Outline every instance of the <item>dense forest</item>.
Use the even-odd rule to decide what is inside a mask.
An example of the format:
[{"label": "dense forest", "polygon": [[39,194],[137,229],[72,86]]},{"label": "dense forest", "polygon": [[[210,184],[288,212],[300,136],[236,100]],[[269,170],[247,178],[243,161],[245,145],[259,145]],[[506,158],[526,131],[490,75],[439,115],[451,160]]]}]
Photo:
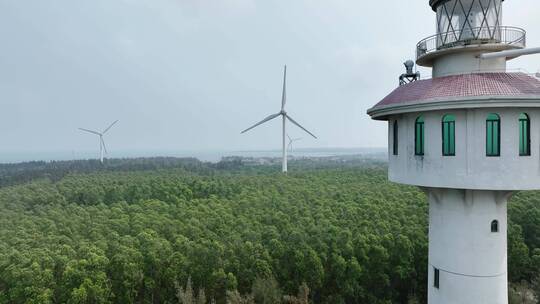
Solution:
[{"label": "dense forest", "polygon": [[[240,157],[214,164],[204,163],[191,159],[156,158],[152,159],[110,160],[104,165],[91,161],[13,164],[0,167],[0,303],[218,303],[333,303],[426,303],[427,278],[427,206],[425,194],[415,188],[388,182],[384,162],[360,158],[346,161],[326,160],[299,160],[291,163],[291,174],[281,175],[277,166],[246,165]],[[509,276],[513,303],[529,303],[533,297],[519,297],[527,292],[540,294],[540,192],[521,192],[513,197],[509,206]]]}]

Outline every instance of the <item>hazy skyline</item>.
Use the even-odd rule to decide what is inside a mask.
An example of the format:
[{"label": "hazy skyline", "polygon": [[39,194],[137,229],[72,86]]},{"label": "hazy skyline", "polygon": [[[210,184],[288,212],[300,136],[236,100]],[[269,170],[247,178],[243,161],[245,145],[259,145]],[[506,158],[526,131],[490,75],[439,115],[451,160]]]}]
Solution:
[{"label": "hazy skyline", "polygon": [[[288,65],[288,109],[296,120],[318,136],[319,140],[310,139],[292,125],[288,129],[292,137],[305,137],[294,147],[386,147],[386,123],[370,121],[365,111],[395,88],[405,60],[414,58],[415,45],[420,40],[435,33],[435,15],[428,6],[428,0],[392,1],[299,0],[295,1],[239,0],[100,0],[88,1],[0,0],[0,102],[2,106],[0,124],[0,152],[33,151],[97,151],[99,147],[96,138],[78,131],[78,127],[101,130],[118,118],[119,122],[106,136],[109,151],[169,150],[255,150],[280,148],[280,125],[278,119],[241,136],[240,131],[280,109],[283,65]],[[511,0],[504,3],[504,25],[526,28],[528,47],[540,47],[540,2],[536,0]],[[540,55],[520,58],[510,62],[509,68],[522,68],[532,73],[540,70]],[[430,74],[429,69],[420,69],[424,77]]]}]

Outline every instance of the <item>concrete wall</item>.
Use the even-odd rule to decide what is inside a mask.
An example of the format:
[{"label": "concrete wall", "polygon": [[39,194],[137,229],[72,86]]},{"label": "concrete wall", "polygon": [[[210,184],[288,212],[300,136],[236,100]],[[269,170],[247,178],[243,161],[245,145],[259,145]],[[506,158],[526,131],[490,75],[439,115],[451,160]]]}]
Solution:
[{"label": "concrete wall", "polygon": [[[510,192],[496,191],[484,191],[441,189],[425,189],[429,196],[430,207],[429,228],[428,303],[433,304],[476,304],[480,303],[499,304],[508,304],[507,281],[507,202]],[[434,268],[439,269],[439,288],[434,288]],[[498,220],[499,232],[491,233],[491,224],[492,220]]]},{"label": "concrete wall", "polygon": [[[419,113],[401,114],[390,117],[388,133],[389,141],[389,179],[394,182],[427,187],[486,190],[521,190],[540,189],[540,109],[530,108],[480,108],[476,109],[450,110],[439,110]],[[501,155],[497,157],[486,157],[486,118],[489,113],[497,113],[501,119]],[[453,114],[456,118],[455,126],[456,138],[456,156],[442,156],[442,142],[441,119],[446,114]],[[531,130],[531,156],[519,156],[519,132],[518,117],[523,111],[530,116]],[[419,115],[423,115],[425,123],[425,145],[424,156],[416,156],[414,149],[414,132],[415,120]],[[393,122],[397,118],[399,126],[399,153],[396,157],[392,153],[393,138],[392,134]]]},{"label": "concrete wall", "polygon": [[453,54],[449,54],[440,57],[434,60],[432,74],[433,77],[438,77],[471,73],[480,72],[502,72],[506,71],[506,58],[502,58],[488,59],[484,60],[479,58],[480,54],[485,53],[485,51],[472,51],[470,52],[457,52]]}]

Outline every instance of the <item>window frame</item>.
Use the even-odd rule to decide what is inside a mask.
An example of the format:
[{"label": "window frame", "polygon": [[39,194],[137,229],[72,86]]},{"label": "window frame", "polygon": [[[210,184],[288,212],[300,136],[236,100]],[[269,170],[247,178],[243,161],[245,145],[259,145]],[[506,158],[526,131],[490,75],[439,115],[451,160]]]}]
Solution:
[{"label": "window frame", "polygon": [[440,289],[440,270],[438,268],[434,267],[433,268],[434,272],[433,283],[433,287],[439,289]]},{"label": "window frame", "polygon": [[[456,154],[455,140],[456,136],[455,131],[455,124],[456,120],[455,115],[451,114],[446,114],[442,116],[441,125],[441,130],[442,138],[441,136],[442,150],[442,156],[455,156]],[[448,126],[447,131],[448,138],[445,137],[445,126]],[[445,148],[446,139],[447,139],[448,143],[448,152]],[[453,120],[444,121],[448,118],[450,118]],[[452,130],[452,132],[449,131]]]},{"label": "window frame", "polygon": [[[416,157],[417,156],[424,156],[425,148],[425,124],[424,119],[422,115],[421,115],[416,118],[415,123],[415,127],[414,129],[415,133],[414,140],[415,148],[414,148]],[[420,132],[420,137],[419,134],[419,130]]]},{"label": "window frame", "polygon": [[396,120],[394,120],[392,128],[393,130],[393,155],[397,156],[399,153],[399,128],[398,121]]},{"label": "window frame", "polygon": [[491,223],[491,233],[498,233],[499,231],[499,221],[495,219]]},{"label": "window frame", "polygon": [[[531,130],[530,123],[530,116],[526,113],[520,113],[519,118],[518,116],[519,139],[519,156],[531,156],[531,143],[530,128]],[[523,126],[524,122],[526,124],[525,129]],[[523,131],[525,131],[525,135]]]},{"label": "window frame", "polygon": [[[501,151],[501,121],[500,116],[496,113],[490,113],[487,115],[486,122],[486,131],[485,135],[486,147],[486,156],[489,157],[500,157]],[[493,135],[493,130],[494,130],[493,126],[496,121],[497,131],[497,144],[496,149],[497,149],[496,153],[490,152],[490,150],[493,151],[493,141],[495,138]],[[497,119],[491,119],[489,117],[493,115],[497,116]],[[488,138],[491,137],[491,148],[489,145],[489,141]],[[492,133],[490,137],[490,133],[489,135],[490,125],[491,127],[491,131]]]}]

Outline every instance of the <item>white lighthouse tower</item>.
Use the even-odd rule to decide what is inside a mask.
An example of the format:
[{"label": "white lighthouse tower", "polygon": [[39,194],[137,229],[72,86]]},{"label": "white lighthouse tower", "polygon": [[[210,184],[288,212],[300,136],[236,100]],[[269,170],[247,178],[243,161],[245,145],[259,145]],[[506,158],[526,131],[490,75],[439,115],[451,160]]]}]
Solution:
[{"label": "white lighthouse tower", "polygon": [[412,72],[412,62],[406,63],[408,72],[401,77],[399,87],[367,112],[373,119],[389,121],[389,179],[395,182],[419,186],[429,195],[429,228],[428,303],[433,304],[508,304],[507,283],[507,202],[514,191],[540,189],[540,80],[530,75],[505,71],[507,61],[519,56],[539,52],[539,49],[525,49],[526,35],[524,30],[502,25],[502,0],[430,0],[429,4],[436,13],[437,33],[417,43],[417,65],[432,67],[432,79],[417,80],[418,75]]}]

